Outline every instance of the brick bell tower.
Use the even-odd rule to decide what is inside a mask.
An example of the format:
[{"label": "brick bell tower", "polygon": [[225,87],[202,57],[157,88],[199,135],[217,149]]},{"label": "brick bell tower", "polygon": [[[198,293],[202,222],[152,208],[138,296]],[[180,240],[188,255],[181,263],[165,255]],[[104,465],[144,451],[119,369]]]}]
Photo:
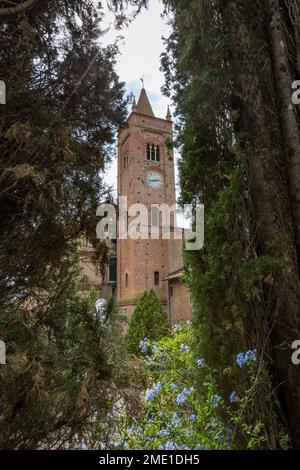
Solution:
[{"label": "brick bell tower", "polygon": [[[173,140],[173,129],[172,120],[169,108],[165,119],[155,117],[144,87],[142,88],[138,102],[133,104],[132,111],[124,128],[120,130],[118,137],[118,196],[128,196],[128,206],[137,203],[143,204],[147,207],[149,215],[149,225],[151,221],[151,204],[167,204],[172,207],[176,202],[175,191],[174,158],[173,151],[167,144]],[[177,240],[163,240],[160,234],[159,239],[151,239],[151,235],[147,240],[118,239],[117,256],[118,263],[117,274],[117,294],[119,305],[125,309],[131,314],[138,299],[143,292],[152,288],[156,290],[167,309],[169,298],[169,291],[167,279],[170,273],[183,266],[181,252],[182,242]],[[158,216],[156,223],[161,227],[161,217]],[[134,217],[128,217],[129,224]],[[147,227],[150,235],[150,227]]]}]

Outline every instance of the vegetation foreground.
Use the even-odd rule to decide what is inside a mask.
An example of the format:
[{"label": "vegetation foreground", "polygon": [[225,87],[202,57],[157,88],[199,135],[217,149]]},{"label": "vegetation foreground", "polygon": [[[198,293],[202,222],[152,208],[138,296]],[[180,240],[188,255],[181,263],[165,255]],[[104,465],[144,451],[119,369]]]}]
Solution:
[{"label": "vegetation foreground", "polygon": [[[105,267],[109,257],[105,245],[95,238],[97,202],[112,200],[111,190],[103,183],[103,174],[112,158],[116,131],[123,125],[127,111],[128,98],[115,70],[119,44],[102,45],[103,10],[93,0],[38,0],[15,15],[0,14],[0,69],[8,91],[6,105],[0,107],[0,213],[0,337],[7,347],[7,365],[0,365],[0,449],[300,449],[300,373],[291,360],[293,343],[300,340],[300,107],[292,102],[293,82],[300,78],[300,14],[297,0],[164,0],[165,17],[172,29],[160,61],[165,75],[164,93],[173,99],[176,109],[176,142],[180,155],[179,167],[182,204],[205,204],[205,245],[202,251],[185,253],[185,278],[191,294],[194,315],[191,323],[170,329],[164,310],[152,293],[145,293],[125,337],[124,320],[112,301],[102,317],[95,310],[96,292],[81,295],[84,282],[78,270],[77,241],[83,237],[95,248],[95,262]],[[110,1],[119,28],[129,24],[149,2],[145,0]],[[125,7],[132,8],[130,17]]]}]

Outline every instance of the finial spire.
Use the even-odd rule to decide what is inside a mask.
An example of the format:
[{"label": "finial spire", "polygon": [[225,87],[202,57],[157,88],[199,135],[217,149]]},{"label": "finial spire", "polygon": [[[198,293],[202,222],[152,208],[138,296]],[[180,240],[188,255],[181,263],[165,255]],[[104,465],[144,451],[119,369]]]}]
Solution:
[{"label": "finial spire", "polygon": [[167,113],[166,119],[170,121],[172,120],[172,117],[169,105],[168,104]]},{"label": "finial spire", "polygon": [[142,88],[138,102],[136,108],[136,112],[139,113],[153,117],[155,117],[149,100],[145,89],[143,88]]},{"label": "finial spire", "polygon": [[144,77],[143,75],[140,79],[142,83],[142,87],[144,90]]}]

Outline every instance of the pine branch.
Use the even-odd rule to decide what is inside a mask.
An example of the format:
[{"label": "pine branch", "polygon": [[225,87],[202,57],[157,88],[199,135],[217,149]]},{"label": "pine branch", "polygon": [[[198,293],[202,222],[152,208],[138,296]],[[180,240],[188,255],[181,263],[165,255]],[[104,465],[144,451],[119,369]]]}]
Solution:
[{"label": "pine branch", "polygon": [[[6,18],[11,16],[18,15],[24,12],[33,6],[35,6],[33,5],[39,1],[40,0],[26,0],[26,1],[15,6],[0,9],[0,18]],[[13,2],[9,2],[9,4],[13,4]],[[6,1],[3,3],[7,3]]]}]

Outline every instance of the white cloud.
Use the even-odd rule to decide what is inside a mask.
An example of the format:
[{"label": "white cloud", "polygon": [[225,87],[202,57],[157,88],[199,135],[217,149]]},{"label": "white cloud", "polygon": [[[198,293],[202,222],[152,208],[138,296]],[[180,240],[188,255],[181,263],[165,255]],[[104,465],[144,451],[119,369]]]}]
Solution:
[{"label": "white cloud", "polygon": [[[102,39],[102,42],[106,44],[114,42],[118,36],[123,36],[119,44],[120,54],[117,65],[117,71],[121,81],[124,81],[126,85],[126,91],[129,93],[133,92],[138,100],[141,87],[140,77],[143,76],[146,90],[154,112],[157,117],[165,118],[168,104],[171,104],[166,97],[162,96],[161,89],[164,83],[164,76],[160,70],[160,56],[164,49],[162,36],[167,37],[170,32],[170,28],[161,17],[163,6],[159,0],[151,0],[148,10],[144,9],[128,27],[117,32],[113,27],[113,17],[105,8],[105,26],[112,26]],[[106,173],[106,181],[116,189],[116,180],[117,170],[116,159]]]}]

